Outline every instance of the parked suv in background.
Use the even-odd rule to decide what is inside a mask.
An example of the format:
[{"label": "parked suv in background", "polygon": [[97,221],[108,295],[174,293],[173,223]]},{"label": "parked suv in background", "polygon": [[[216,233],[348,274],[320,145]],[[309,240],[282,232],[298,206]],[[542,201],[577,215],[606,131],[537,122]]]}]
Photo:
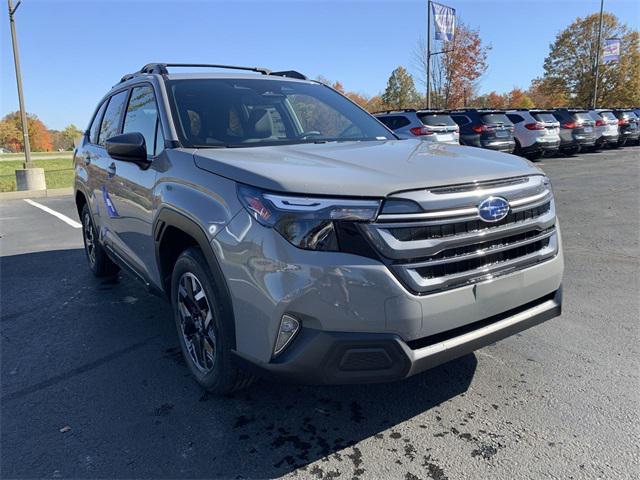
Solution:
[{"label": "parked suv in background", "polygon": [[[169,297],[180,344],[189,369],[203,387],[216,392],[228,392],[248,384],[256,371],[307,383],[379,382],[404,378],[557,316],[561,312],[563,263],[560,232],[550,180],[523,158],[444,144],[435,149],[420,140],[400,140],[365,111],[329,87],[292,71],[278,72],[246,67],[225,67],[233,73],[170,73],[175,64],[150,64],[122,79],[101,101],[74,155],[76,205],[80,216],[88,265],[96,276],[111,275],[123,266],[154,292]],[[251,74],[235,73],[238,69],[255,71]]]},{"label": "parked suv in background", "polygon": [[618,120],[611,110],[601,109],[597,109],[595,110],[590,110],[589,114],[595,122],[596,144],[597,149],[604,146],[618,147],[619,131]]},{"label": "parked suv in background", "polygon": [[559,128],[559,124],[550,111],[540,110],[528,110],[521,109],[507,111],[507,116],[514,125],[514,135],[516,143],[515,153],[526,157],[532,160],[537,159],[545,155],[551,155],[558,151],[560,143]]},{"label": "parked suv in background", "polygon": [[633,110],[627,109],[614,109],[612,112],[618,120],[619,129],[620,129],[618,145],[622,146],[636,142],[638,142],[640,135],[640,118],[635,114]]},{"label": "parked suv in background", "polygon": [[515,142],[513,134],[513,125],[507,117],[504,112],[491,110],[463,109],[459,110],[448,111],[450,115],[460,128],[460,143],[464,145],[478,147],[512,153],[515,148]]},{"label": "parked suv in background", "polygon": [[438,143],[459,144],[459,129],[456,124],[446,112],[435,110],[422,110],[407,109],[403,110],[392,110],[374,113],[374,116],[394,132],[399,138],[417,138]]},{"label": "parked suv in background", "polygon": [[592,119],[587,110],[579,109],[558,108],[553,110],[553,114],[560,124],[560,150],[565,153],[570,154],[574,154],[579,152],[583,149],[595,146],[596,137],[595,128],[595,121]]}]

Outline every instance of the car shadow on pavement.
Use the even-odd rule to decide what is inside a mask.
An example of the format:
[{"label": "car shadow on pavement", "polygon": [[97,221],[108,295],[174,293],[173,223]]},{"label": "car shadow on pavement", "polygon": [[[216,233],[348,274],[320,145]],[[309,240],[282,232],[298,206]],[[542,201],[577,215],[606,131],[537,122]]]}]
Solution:
[{"label": "car shadow on pavement", "polygon": [[310,463],[332,456],[356,477],[367,470],[358,442],[387,442],[394,459],[417,451],[402,424],[432,409],[434,414],[424,417],[438,420],[438,405],[467,391],[476,369],[476,357],[471,354],[401,382],[367,385],[327,386],[297,386],[262,380],[236,394],[220,398],[206,393],[194,382],[182,358],[168,302],[147,293],[143,286],[123,273],[116,279],[95,279],[90,275],[82,249],[74,249],[9,256],[1,258],[2,318],[2,475],[10,477],[207,478],[274,478],[301,468],[303,477],[332,478],[336,472],[324,471],[321,463],[310,467]]}]

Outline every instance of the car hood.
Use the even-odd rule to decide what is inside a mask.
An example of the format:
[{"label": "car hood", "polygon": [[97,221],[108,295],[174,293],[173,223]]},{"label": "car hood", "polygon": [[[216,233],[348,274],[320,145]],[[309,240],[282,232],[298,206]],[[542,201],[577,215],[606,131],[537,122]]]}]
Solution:
[{"label": "car hood", "polygon": [[504,178],[542,172],[528,161],[516,156],[472,147],[440,144],[415,140],[386,140],[384,141],[345,142],[240,148],[199,149],[194,152],[195,164],[202,169],[248,185],[275,191],[308,194],[379,197],[400,191]]}]

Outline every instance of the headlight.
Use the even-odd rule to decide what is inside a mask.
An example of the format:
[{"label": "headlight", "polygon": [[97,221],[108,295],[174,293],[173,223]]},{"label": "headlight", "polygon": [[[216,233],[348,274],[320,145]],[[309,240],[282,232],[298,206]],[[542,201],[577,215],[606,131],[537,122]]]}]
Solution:
[{"label": "headlight", "polygon": [[380,206],[380,200],[362,200],[316,197],[293,196],[274,193],[243,185],[238,185],[238,197],[248,212],[261,224],[275,229],[292,244],[300,248],[315,250],[338,251],[339,247],[335,222],[363,222],[375,220]]}]

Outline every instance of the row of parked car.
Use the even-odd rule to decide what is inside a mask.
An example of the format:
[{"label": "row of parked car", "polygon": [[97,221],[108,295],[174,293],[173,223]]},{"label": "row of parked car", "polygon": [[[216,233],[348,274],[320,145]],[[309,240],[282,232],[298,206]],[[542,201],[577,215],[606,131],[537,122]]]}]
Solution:
[{"label": "row of parked car", "polygon": [[593,150],[607,146],[615,148],[640,142],[640,108],[628,109],[621,108],[588,110],[570,108],[497,110],[468,108],[455,110],[420,110],[410,109],[385,111],[373,113],[379,120],[402,138],[419,138],[427,141],[458,144],[514,153],[533,160],[558,153],[573,154],[586,150]]}]

